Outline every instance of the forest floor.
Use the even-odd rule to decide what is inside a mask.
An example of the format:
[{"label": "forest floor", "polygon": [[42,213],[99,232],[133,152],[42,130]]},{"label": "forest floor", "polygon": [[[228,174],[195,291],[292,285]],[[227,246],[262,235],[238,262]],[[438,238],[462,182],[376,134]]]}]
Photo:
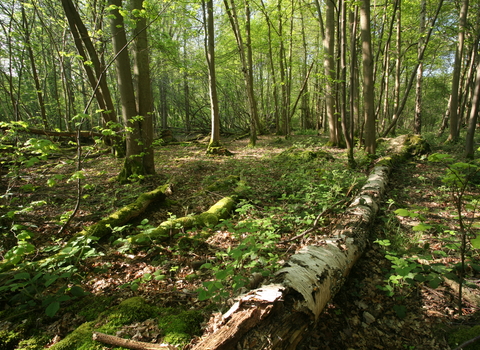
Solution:
[{"label": "forest floor", "polygon": [[[123,161],[104,155],[85,158],[82,164],[84,189],[79,212],[63,234],[57,233],[76,203],[76,183],[68,177],[75,172],[75,153],[66,154],[18,171],[15,177],[2,176],[3,202],[1,208],[3,233],[0,254],[4,256],[22,242],[28,241],[36,249],[26,255],[35,261],[58,251],[71,235],[136,199],[138,195],[168,182],[173,185],[173,193],[168,198],[168,205],[154,205],[138,218],[112,232],[111,237],[86,244],[84,248],[88,253],[71,265],[57,267],[55,278],[36,283],[31,277],[0,275],[0,333],[12,337],[10,342],[0,340],[0,348],[32,350],[54,345],[84,322],[95,320],[98,314],[133,296],[140,296],[157,307],[200,310],[206,321],[212,312],[227,311],[219,306],[228,304],[230,296],[246,290],[238,287],[235,292],[230,282],[238,275],[244,283],[257,270],[264,274],[271,272],[312,239],[308,234],[288,243],[277,243],[279,238],[291,238],[309,228],[318,214],[340,199],[355,195],[373,162],[360,152],[358,169],[354,172],[347,171],[345,150],[327,148],[315,137],[295,136],[288,140],[277,137],[261,137],[257,148],[247,148],[245,140],[225,142],[225,146],[235,154],[231,157],[206,157],[204,144],[187,143],[159,147],[156,153],[156,175],[127,185],[119,185],[115,180]],[[298,349],[304,350],[323,349],[449,349],[447,335],[454,329],[480,324],[479,305],[465,299],[462,314],[458,316],[457,293],[444,281],[434,282],[445,273],[424,272],[426,255],[433,251],[433,263],[453,267],[459,260],[458,248],[452,247],[451,236],[446,230],[454,230],[457,224],[448,192],[440,182],[446,167],[423,159],[416,159],[396,166],[366,252],[351,272],[344,286],[327,307],[316,325],[312,327]],[[121,244],[128,235],[147,231],[165,220],[203,212],[234,190],[233,175],[248,189],[232,217],[215,227],[180,230],[166,242],[154,242],[146,247],[137,248]],[[62,299],[61,307],[52,318],[43,311],[52,293],[72,293],[64,286],[78,286],[89,295]],[[470,294],[480,296],[479,252],[470,250],[467,278]],[[392,256],[404,261],[409,272],[419,275],[435,276],[431,284],[392,274]],[[136,322],[135,339],[150,342],[164,342],[161,332]],[[339,205],[322,218],[317,232],[326,233],[343,209]],[[213,289],[208,292],[209,299],[199,298],[198,292],[207,280],[216,280],[228,293]],[[230,264],[236,264],[234,269],[220,279],[215,268],[199,268],[205,261],[226,269]],[[231,253],[249,237],[246,233],[254,230],[257,235],[237,257]],[[420,221],[435,227],[424,231],[412,230]],[[402,217],[394,212],[399,208],[422,216]],[[202,335],[198,326],[184,332],[195,336]],[[37,345],[27,345],[29,337],[37,337]]]}]

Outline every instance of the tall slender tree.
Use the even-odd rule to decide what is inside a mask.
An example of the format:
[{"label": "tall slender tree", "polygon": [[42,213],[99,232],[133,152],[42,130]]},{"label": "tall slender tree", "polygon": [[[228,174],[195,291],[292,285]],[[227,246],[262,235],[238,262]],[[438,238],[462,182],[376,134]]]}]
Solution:
[{"label": "tall slender tree", "polygon": [[458,38],[452,79],[452,87],[449,111],[450,119],[450,125],[448,141],[455,142],[458,140],[458,126],[459,114],[458,116],[460,78],[463,59],[464,44],[465,38],[465,32],[468,10],[469,4],[469,0],[462,0],[459,18]]},{"label": "tall slender tree", "polygon": [[[111,12],[110,24],[112,35],[112,43],[116,60],[116,75],[118,83],[122,110],[122,116],[125,128],[126,146],[126,156],[123,168],[118,178],[122,182],[128,181],[131,176],[141,176],[154,173],[154,168],[151,144],[151,139],[143,137],[150,132],[146,129],[153,129],[152,119],[147,116],[140,115],[136,105],[144,104],[144,111],[148,109],[148,98],[139,98],[138,103],[135,95],[133,78],[129,52],[124,19],[120,11],[122,8],[122,0],[109,0]],[[149,68],[138,61],[136,67],[138,76],[144,78],[149,76],[140,70]],[[145,31],[147,27],[142,27],[137,21],[136,25],[139,31]],[[136,51],[146,43],[140,44],[137,43]],[[137,61],[145,59],[135,54]],[[140,84],[150,84],[150,81],[141,81]],[[147,90],[141,90],[143,94]]]},{"label": "tall slender tree", "polygon": [[205,30],[205,52],[207,60],[210,98],[211,120],[211,133],[209,145],[209,148],[220,146],[220,130],[219,107],[217,90],[216,85],[215,48],[214,17],[213,4],[212,0],[202,1],[203,7]]},{"label": "tall slender tree", "polygon": [[375,154],[376,150],[376,133],[375,112],[374,85],[373,62],[371,37],[370,16],[370,0],[362,0],[360,11],[360,19],[362,43],[363,76],[363,100],[364,104],[365,126],[364,132],[365,138],[365,149],[370,154]]},{"label": "tall slender tree", "polygon": [[417,69],[416,88],[415,112],[414,117],[414,132],[417,134],[421,134],[422,124],[422,95],[423,73],[423,58],[424,57],[420,58],[422,47],[424,43],[426,16],[426,0],[421,0],[419,26],[419,32],[420,36],[418,44],[418,62],[419,64]]},{"label": "tall slender tree", "polygon": [[253,82],[253,64],[251,42],[250,19],[250,7],[249,0],[245,0],[245,38],[244,40],[238,17],[238,11],[236,5],[235,0],[224,0],[224,3],[229,20],[236,39],[239,54],[243,72],[247,98],[247,101],[250,119],[250,146],[255,146],[257,137],[257,131],[259,124],[259,120],[257,110],[257,104],[254,92]]}]

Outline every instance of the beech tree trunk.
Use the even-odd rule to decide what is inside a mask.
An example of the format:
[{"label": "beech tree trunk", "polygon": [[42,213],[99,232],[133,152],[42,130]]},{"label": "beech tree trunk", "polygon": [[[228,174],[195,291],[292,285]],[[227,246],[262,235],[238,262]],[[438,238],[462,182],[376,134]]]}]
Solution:
[{"label": "beech tree trunk", "polygon": [[463,0],[460,12],[459,25],[457,49],[456,50],[452,82],[452,89],[450,103],[450,131],[448,141],[456,142],[458,139],[458,121],[459,117],[458,113],[459,101],[459,95],[460,79],[464,48],[465,32],[469,2],[468,0]]},{"label": "beech tree trunk", "polygon": [[277,272],[271,283],[236,298],[236,303],[221,318],[216,324],[210,325],[217,330],[207,335],[191,348],[195,350],[264,349],[294,349],[302,339],[308,326],[317,321],[326,304],[341,288],[351,269],[362,254],[367,243],[369,230],[379,209],[380,202],[386,187],[389,171],[393,163],[409,154],[424,141],[418,136],[402,136],[391,141],[392,157],[379,161],[359,194],[349,206],[341,218],[342,225],[333,231],[328,238],[320,239],[316,246],[306,246],[292,256],[282,269]]},{"label": "beech tree trunk", "polygon": [[211,120],[211,133],[209,147],[220,147],[220,124],[218,96],[216,86],[215,48],[214,17],[213,1],[209,1],[203,2],[204,10],[205,34],[205,48],[208,67],[209,88],[210,96]]},{"label": "beech tree trunk", "polygon": [[468,122],[467,134],[466,139],[466,144],[465,155],[467,159],[473,159],[475,153],[474,146],[475,142],[474,138],[477,121],[478,117],[478,113],[480,108],[480,63],[477,67],[477,72],[474,91],[472,101],[472,105]]},{"label": "beech tree trunk", "polygon": [[364,133],[365,139],[365,149],[370,154],[375,154],[376,150],[376,134],[374,86],[375,84],[373,68],[373,60],[371,34],[370,19],[370,0],[363,0],[360,9],[360,20],[362,43],[363,76],[364,81],[363,86],[364,113],[365,117],[365,129]]}]

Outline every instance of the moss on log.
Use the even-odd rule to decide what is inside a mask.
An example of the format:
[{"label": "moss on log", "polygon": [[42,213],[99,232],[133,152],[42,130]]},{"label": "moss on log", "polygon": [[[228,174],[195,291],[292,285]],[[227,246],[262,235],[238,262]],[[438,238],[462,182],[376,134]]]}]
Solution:
[{"label": "moss on log", "polygon": [[[83,245],[84,240],[90,237],[95,237],[99,239],[109,235],[114,227],[123,225],[133,218],[136,217],[145,211],[152,202],[157,201],[164,201],[167,194],[171,193],[170,184],[165,184],[151,191],[142,194],[132,203],[122,208],[96,223],[75,234],[59,252],[47,258],[37,261],[31,263],[32,267],[39,266],[44,266],[52,263],[56,263],[79,254],[84,250],[78,247]],[[15,267],[15,264],[8,260],[0,262],[0,273],[7,271]]]},{"label": "moss on log", "polygon": [[163,241],[169,239],[172,234],[180,229],[187,229],[196,226],[213,226],[217,224],[219,220],[227,218],[234,207],[236,202],[235,196],[225,197],[216,203],[208,210],[200,214],[178,218],[166,221],[162,223],[155,229],[148,232],[142,233],[129,237],[128,240],[131,244],[138,245],[142,245],[147,244],[152,241]]}]

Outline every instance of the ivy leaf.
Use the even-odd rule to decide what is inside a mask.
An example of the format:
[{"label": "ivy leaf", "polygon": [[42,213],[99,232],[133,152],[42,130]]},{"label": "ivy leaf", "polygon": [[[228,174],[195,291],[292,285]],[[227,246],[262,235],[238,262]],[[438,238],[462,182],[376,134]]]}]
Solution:
[{"label": "ivy leaf", "polygon": [[413,231],[426,231],[432,228],[432,226],[424,223],[419,223],[421,224],[416,225],[413,227]]}]

